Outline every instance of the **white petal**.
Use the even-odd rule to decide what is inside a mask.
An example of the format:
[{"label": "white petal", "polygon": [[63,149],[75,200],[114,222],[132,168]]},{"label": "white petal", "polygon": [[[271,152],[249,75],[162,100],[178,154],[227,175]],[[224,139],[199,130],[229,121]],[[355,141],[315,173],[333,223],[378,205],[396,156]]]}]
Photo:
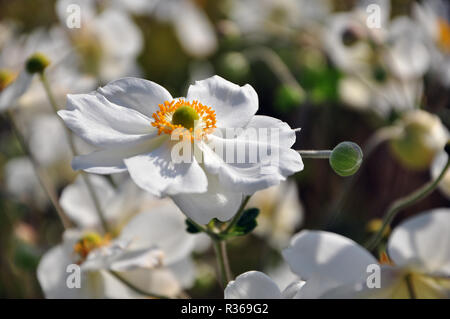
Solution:
[{"label": "white petal", "polygon": [[[448,154],[444,151],[443,151],[437,155],[436,156],[431,165],[431,174],[433,179],[437,179],[440,174],[444,168],[449,158]],[[438,186],[440,190],[447,199],[450,199],[450,171],[447,171]]]},{"label": "white petal", "polygon": [[155,136],[157,132],[150,124],[150,118],[131,108],[112,103],[100,94],[95,92],[90,94],[67,95],[67,110],[58,111],[58,114],[72,131],[90,144],[100,147],[111,147],[125,145],[131,142],[135,142],[151,136]]},{"label": "white petal", "polygon": [[150,269],[156,268],[161,265],[164,253],[162,251],[156,248],[146,248],[148,249],[133,250],[129,250],[125,251],[114,259],[110,264],[109,269],[120,272],[128,271],[141,268]]},{"label": "white petal", "polygon": [[190,54],[197,57],[203,57],[212,54],[217,48],[217,39],[212,25],[205,13],[198,9],[195,4],[190,1],[180,1],[176,12],[183,12],[183,14],[177,14],[171,18],[179,39],[184,49]]},{"label": "white petal", "polygon": [[175,262],[179,261],[189,255],[195,247],[195,236],[186,232],[185,218],[174,204],[168,200],[164,200],[164,203],[153,210],[148,212],[144,212],[139,214],[135,217],[125,226],[120,235],[121,239],[131,240],[131,247],[134,249],[142,249],[150,247],[156,247],[164,252],[163,262],[165,266]]},{"label": "white petal", "polygon": [[98,89],[98,92],[104,96],[112,103],[134,109],[152,119],[152,114],[159,109],[158,105],[173,99],[169,92],[161,86],[153,82],[143,79],[129,77],[131,78],[124,78],[111,82],[105,86]]},{"label": "white petal", "polygon": [[237,128],[244,127],[251,119],[258,109],[258,96],[254,89],[248,84],[242,87],[232,83],[216,75],[207,79],[195,82],[195,84],[190,86],[187,95],[188,101],[197,100],[201,103],[210,107],[216,112],[217,127],[222,128]]},{"label": "white petal", "polygon": [[102,174],[110,174],[124,172],[127,170],[124,159],[151,151],[160,145],[167,137],[166,135],[162,135],[155,138],[152,135],[141,140],[122,146],[105,150],[101,150],[85,155],[81,155],[74,158],[72,162],[72,168],[75,170],[83,170],[89,173]]},{"label": "white petal", "polygon": [[293,272],[299,275],[302,279],[307,280],[316,274],[325,276],[338,282],[352,282],[359,279],[361,274],[366,272],[367,265],[377,263],[376,259],[366,250],[350,239],[334,233],[319,231],[302,231],[292,238],[290,246],[283,251],[283,255],[285,259],[289,264]]},{"label": "white petal", "polygon": [[271,278],[261,272],[255,271],[249,271],[238,276],[235,280],[230,282],[225,289],[225,299],[281,299],[281,293],[279,288]]},{"label": "white petal", "polygon": [[294,282],[293,282],[289,285],[286,288],[282,293],[283,300],[284,299],[293,299],[301,290],[305,284],[307,282],[299,280]]},{"label": "white petal", "polygon": [[126,13],[110,8],[108,8],[101,13],[95,20],[95,32],[97,32],[106,54],[110,54],[116,57],[124,57],[130,59],[136,58],[142,48],[143,42],[141,31],[134,23]]},{"label": "white petal", "polygon": [[65,245],[58,245],[44,254],[39,263],[37,270],[37,277],[46,298],[80,298],[80,289],[69,289],[66,281],[70,273],[66,272],[67,266],[74,263],[71,257],[71,251],[66,249]]},{"label": "white petal", "polygon": [[188,257],[178,262],[173,264],[168,267],[172,272],[177,279],[180,284],[183,288],[192,288],[195,282],[196,276],[196,270],[194,262],[192,258]]},{"label": "white petal", "polygon": [[208,188],[207,192],[199,194],[181,194],[170,196],[178,206],[182,212],[197,223],[205,225],[210,222],[213,218],[217,218],[222,221],[226,221],[232,218],[237,211],[242,201],[243,197],[242,193],[239,193],[223,189],[217,177],[209,174],[207,174],[208,180]]},{"label": "white petal", "polygon": [[402,223],[394,229],[389,239],[388,246],[388,254],[397,266],[409,266],[416,267],[420,270],[430,274],[450,276],[450,251],[449,247],[450,239],[450,208],[438,208],[411,218]]},{"label": "white petal", "polygon": [[14,82],[7,86],[4,90],[0,92],[0,112],[15,106],[16,100],[22,96],[26,91],[31,84],[33,76],[26,71],[22,71]]},{"label": "white petal", "polygon": [[158,148],[147,154],[134,156],[124,160],[125,164],[129,171],[131,177],[138,186],[152,194],[159,197],[168,195],[172,195],[180,193],[201,193],[207,191],[207,179],[204,172],[194,157],[191,158],[192,162],[188,163],[183,162],[179,163],[172,161],[170,142],[166,142]]},{"label": "white petal", "polygon": [[[80,174],[74,183],[69,185],[63,191],[60,198],[60,204],[69,218],[80,228],[95,228],[101,225],[95,206],[84,179]],[[94,175],[86,176],[86,178],[89,178],[102,208],[104,209],[109,201],[116,197],[116,193],[110,183],[103,177]]]},{"label": "white petal", "polygon": [[[289,176],[303,169],[303,163],[300,155],[296,151],[289,148],[280,146],[276,143],[272,144],[262,137],[259,141],[251,137],[252,133],[248,134],[244,133],[235,138],[221,138],[216,136],[210,135],[209,140],[210,144],[200,144],[204,155],[204,164],[207,171],[212,174],[218,174],[220,181],[224,188],[247,194],[251,194],[259,190],[278,184]],[[246,132],[254,129],[250,128]]]}]

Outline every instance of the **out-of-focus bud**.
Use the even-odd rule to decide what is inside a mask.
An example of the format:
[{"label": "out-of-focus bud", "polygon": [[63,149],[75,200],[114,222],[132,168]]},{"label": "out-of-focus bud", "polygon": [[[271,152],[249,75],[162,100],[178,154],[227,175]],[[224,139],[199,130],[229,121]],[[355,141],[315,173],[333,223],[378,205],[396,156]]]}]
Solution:
[{"label": "out-of-focus bud", "polygon": [[14,77],[15,78],[13,73],[6,70],[0,70],[0,92],[3,90],[10,84],[14,81]]},{"label": "out-of-focus bud", "polygon": [[[378,232],[381,228],[383,223],[382,219],[376,218],[372,219],[366,224],[366,229],[367,233],[372,234],[374,234]],[[388,225],[384,230],[382,235],[383,237],[387,237],[389,235],[390,231],[390,226]]]},{"label": "out-of-focus bud", "polygon": [[344,177],[353,175],[357,172],[362,163],[363,157],[363,153],[360,147],[356,143],[350,142],[341,142],[334,148],[329,159],[330,165],[337,174]]},{"label": "out-of-focus bud", "polygon": [[390,147],[394,155],[401,164],[410,169],[417,170],[425,169],[430,166],[431,162],[439,152],[443,150],[448,140],[448,133],[441,121],[437,116],[422,110],[416,110],[404,114],[397,124],[400,129],[400,134],[392,139],[390,143]]},{"label": "out-of-focus bud", "polygon": [[31,56],[30,56],[26,62],[26,68],[27,72],[31,74],[38,73],[42,73],[45,69],[50,63],[50,61],[44,54],[40,53],[36,53]]},{"label": "out-of-focus bud", "polygon": [[286,113],[297,107],[305,101],[305,95],[304,91],[297,87],[293,85],[286,84],[278,87],[275,93],[274,104],[277,110],[281,112]]},{"label": "out-of-focus bud", "polygon": [[220,58],[218,67],[219,71],[224,77],[233,82],[241,82],[245,81],[249,74],[250,70],[250,65],[246,57],[242,54],[238,52],[232,52],[223,54]]}]

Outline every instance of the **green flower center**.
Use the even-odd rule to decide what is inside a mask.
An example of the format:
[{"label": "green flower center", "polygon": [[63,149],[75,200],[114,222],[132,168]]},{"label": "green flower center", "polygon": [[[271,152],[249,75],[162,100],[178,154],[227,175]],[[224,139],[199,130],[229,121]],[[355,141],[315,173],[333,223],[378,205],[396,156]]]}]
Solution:
[{"label": "green flower center", "polygon": [[174,113],[172,117],[172,124],[176,125],[180,125],[189,130],[194,128],[195,121],[199,120],[199,116],[197,112],[191,107],[186,105],[179,107]]}]

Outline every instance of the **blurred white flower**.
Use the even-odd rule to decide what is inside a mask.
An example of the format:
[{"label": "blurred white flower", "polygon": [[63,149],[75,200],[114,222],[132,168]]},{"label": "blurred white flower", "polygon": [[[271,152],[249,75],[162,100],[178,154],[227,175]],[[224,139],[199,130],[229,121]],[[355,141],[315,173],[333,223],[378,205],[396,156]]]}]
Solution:
[{"label": "blurred white flower", "polygon": [[44,208],[48,201],[47,197],[40,183],[30,160],[26,157],[21,157],[17,158],[13,158],[7,162],[4,168],[5,180],[6,188],[9,194],[20,200],[32,203],[40,208]]},{"label": "blurred white flower", "polygon": [[[200,224],[205,224],[215,217],[225,222],[236,213],[244,194],[248,195],[283,181],[287,176],[304,169],[300,155],[290,148],[296,140],[295,132],[285,122],[266,116],[255,116],[258,106],[258,96],[250,84],[240,87],[219,77],[215,76],[190,85],[186,99],[174,99],[167,90],[153,82],[135,78],[126,78],[115,81],[89,94],[69,95],[67,110],[58,112],[70,129],[87,142],[99,148],[97,152],[76,157],[72,164],[74,169],[100,174],[109,174],[128,171],[136,184],[150,193],[159,197],[170,196],[185,214]],[[194,146],[194,151],[179,162],[172,158],[174,147],[181,143],[171,140],[178,136],[181,131],[190,147]],[[247,134],[259,129],[274,129],[279,133],[277,141],[260,140]],[[226,151],[219,154],[218,148],[246,149],[242,164],[235,159],[226,161]],[[227,128],[233,130],[233,137],[221,137]],[[250,144],[258,156],[251,161],[249,152]],[[174,118],[178,118],[181,122],[175,122]]]},{"label": "blurred white flower", "polygon": [[50,110],[47,97],[39,79],[35,78],[25,70],[25,64],[28,58],[33,54],[37,52],[41,53],[50,60],[50,65],[46,70],[47,77],[51,84],[54,95],[58,104],[63,104],[66,94],[70,92],[82,92],[93,88],[95,83],[91,77],[81,75],[77,70],[77,64],[74,60],[71,54],[71,46],[62,29],[54,27],[47,31],[39,29],[28,35],[9,37],[0,51],[0,75],[3,72],[4,77],[7,81],[5,86],[0,85],[0,111],[14,106],[25,107],[30,107],[27,116],[33,117],[36,112],[41,112],[44,110]]},{"label": "blurred white flower", "polygon": [[218,46],[216,33],[213,26],[205,12],[199,6],[199,4],[191,0],[152,0],[148,1],[136,0],[121,0],[116,2],[117,5],[139,15],[146,14],[150,15],[163,22],[172,24],[181,45],[187,53],[195,57],[203,57],[208,56],[215,52]]},{"label": "blurred white flower", "polygon": [[422,35],[425,44],[426,42],[431,58],[431,63],[432,71],[438,78],[444,86],[449,87],[450,85],[450,19],[449,6],[448,2],[437,0],[427,0],[420,3],[413,3],[413,15],[422,28]]},{"label": "blurred white flower", "polygon": [[285,290],[281,291],[278,285],[268,276],[262,272],[254,271],[250,271],[240,275],[233,281],[229,282],[224,292],[225,298],[226,299],[289,299],[294,297],[301,289],[305,283],[302,281],[296,281],[289,285]]},{"label": "blurred white flower", "polygon": [[251,198],[247,207],[257,207],[260,211],[258,218],[258,226],[253,233],[267,239],[272,246],[277,249],[284,248],[288,244],[290,239],[293,234],[301,224],[303,220],[303,209],[298,196],[298,191],[295,182],[291,181],[287,181],[275,186],[256,192]]},{"label": "blurred white flower", "polygon": [[310,24],[323,21],[327,16],[331,10],[331,2],[327,0],[310,1],[306,0],[238,0],[231,3],[231,8],[230,17],[238,26],[241,32],[246,34],[263,36],[269,34],[277,33],[284,31],[294,30],[299,28],[308,26]]},{"label": "blurred white flower", "polygon": [[367,272],[367,266],[378,263],[368,251],[349,239],[339,235],[322,231],[312,232],[301,232],[293,238],[290,247],[282,252],[293,272],[301,276],[307,282],[295,298],[444,298],[450,295],[450,263],[449,246],[450,208],[437,208],[408,219],[395,228],[388,241],[387,251],[393,266],[381,265],[380,288],[370,288],[367,284],[367,278],[372,272]]},{"label": "blurred white flower", "polygon": [[[101,235],[97,232],[88,230],[66,230],[63,243],[53,248],[43,256],[37,270],[39,282],[47,298],[127,298],[144,297],[115,278],[109,271],[117,272],[123,278],[140,289],[150,293],[169,296],[175,296],[180,293],[183,287],[190,287],[193,283],[195,276],[195,269],[190,257],[196,243],[195,235],[190,234],[185,231],[184,217],[170,201],[163,201],[154,209],[140,213],[134,217],[122,228],[117,236],[111,238],[111,234]],[[66,194],[66,198],[63,202],[65,206],[72,205],[70,212],[72,218],[77,212],[76,219],[80,224],[93,225],[96,218],[92,216],[91,207],[69,202]],[[69,274],[66,270],[69,264],[79,264],[81,268],[81,289],[68,289],[66,281]],[[75,212],[77,208],[85,210]],[[112,218],[111,214],[107,214],[108,218]]]},{"label": "blurred white flower", "polygon": [[[139,74],[136,59],[142,48],[143,44],[143,40],[141,32],[128,15],[122,11],[118,10],[113,7],[107,7],[101,12],[97,14],[96,4],[94,0],[59,0],[56,4],[56,10],[62,26],[68,34],[74,48],[78,54],[82,66],[84,71],[99,78],[103,82],[107,82],[115,78],[122,76],[131,76]],[[68,6],[74,4],[78,5],[81,10],[81,28],[67,28],[66,22],[70,14],[67,10]]]},{"label": "blurred white flower", "polygon": [[[436,179],[440,174],[444,168],[449,158],[448,154],[444,151],[443,151],[436,155],[436,156],[431,165],[431,174],[433,179]],[[447,171],[438,186],[439,189],[443,195],[450,199],[450,171]]]}]

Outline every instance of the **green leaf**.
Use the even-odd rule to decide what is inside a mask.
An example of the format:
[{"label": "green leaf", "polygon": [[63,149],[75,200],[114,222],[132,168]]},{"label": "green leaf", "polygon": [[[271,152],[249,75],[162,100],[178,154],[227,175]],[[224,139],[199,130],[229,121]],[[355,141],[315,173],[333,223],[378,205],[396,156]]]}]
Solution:
[{"label": "green leaf", "polygon": [[230,231],[227,237],[241,236],[245,235],[249,233],[255,229],[257,225],[257,223],[256,219],[259,214],[259,209],[257,208],[250,208],[244,212],[236,224]]},{"label": "green leaf", "polygon": [[201,230],[194,224],[188,219],[187,218],[185,222],[187,226],[186,230],[188,233],[195,234],[201,232]]}]

